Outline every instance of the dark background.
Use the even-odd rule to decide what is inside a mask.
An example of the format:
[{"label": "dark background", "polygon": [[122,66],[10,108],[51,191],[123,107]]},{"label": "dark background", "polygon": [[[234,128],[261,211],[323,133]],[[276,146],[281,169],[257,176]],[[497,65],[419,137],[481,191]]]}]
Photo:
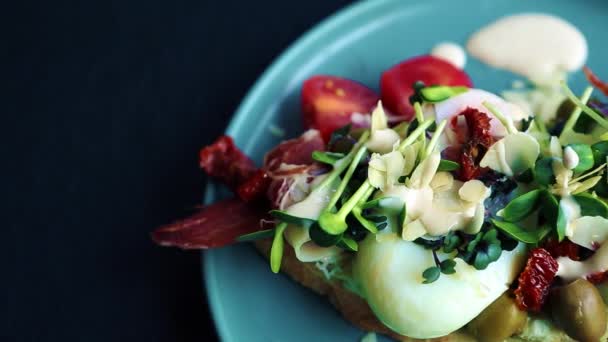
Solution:
[{"label": "dark background", "polygon": [[243,96],[270,62],[299,35],[349,1],[161,1],[87,1],[66,3],[51,1],[5,3],[2,9],[2,73],[2,131],[3,217],[1,258],[4,265],[1,278],[3,301],[0,305],[0,341],[199,341],[216,339],[202,284],[199,253],[156,247],[147,236],[153,228],[181,216],[201,201],[205,179],[197,167],[197,150],[221,134]]}]

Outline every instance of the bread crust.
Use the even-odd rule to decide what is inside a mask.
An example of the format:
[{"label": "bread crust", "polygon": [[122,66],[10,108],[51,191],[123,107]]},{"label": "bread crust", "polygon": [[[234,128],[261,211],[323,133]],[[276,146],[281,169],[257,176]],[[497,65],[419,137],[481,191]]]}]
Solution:
[{"label": "bread crust", "polygon": [[[305,263],[298,260],[292,248],[287,244],[285,247],[282,262],[281,271],[289,276],[295,281],[321,295],[327,297],[330,302],[343,316],[347,320],[357,327],[365,331],[374,332],[392,337],[398,341],[407,342],[419,342],[423,341],[434,342],[465,342],[474,341],[476,340],[465,332],[458,331],[444,337],[429,339],[416,339],[400,335],[392,331],[379,321],[365,300],[343,287],[340,281],[327,281],[322,272],[312,263]],[[271,240],[257,240],[255,245],[259,252],[268,258],[270,253]]]}]

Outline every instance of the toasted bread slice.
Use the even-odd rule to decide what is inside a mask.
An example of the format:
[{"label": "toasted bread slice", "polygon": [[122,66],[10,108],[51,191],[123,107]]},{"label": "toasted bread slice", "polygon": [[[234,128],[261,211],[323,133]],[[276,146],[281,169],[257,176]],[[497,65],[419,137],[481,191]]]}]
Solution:
[{"label": "toasted bread slice", "polygon": [[[465,332],[458,331],[444,337],[423,340],[411,338],[397,334],[382,324],[376,317],[365,300],[343,287],[340,281],[328,281],[320,270],[312,263],[305,263],[298,260],[292,248],[286,244],[282,261],[281,271],[286,274],[299,283],[319,294],[327,297],[337,310],[350,322],[357,327],[365,331],[371,331],[387,335],[399,341],[408,342],[424,341],[443,342],[465,342],[474,341],[476,340]],[[265,256],[268,258],[270,253],[271,240],[259,240],[255,242],[256,248]]]}]

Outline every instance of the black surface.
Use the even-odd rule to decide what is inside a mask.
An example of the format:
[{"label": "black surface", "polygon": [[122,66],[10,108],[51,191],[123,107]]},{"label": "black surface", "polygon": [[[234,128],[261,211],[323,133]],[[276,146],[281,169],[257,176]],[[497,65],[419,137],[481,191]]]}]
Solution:
[{"label": "black surface", "polygon": [[183,215],[201,200],[205,179],[197,168],[197,150],[222,132],[241,98],[268,64],[295,38],[348,1],[185,1],[124,1],[55,2],[51,1],[5,3],[3,9],[2,83],[3,153],[2,171],[4,219],[2,257],[3,261],[0,341],[201,341],[215,338],[204,296],[199,253],[156,247],[147,236],[154,227]]}]

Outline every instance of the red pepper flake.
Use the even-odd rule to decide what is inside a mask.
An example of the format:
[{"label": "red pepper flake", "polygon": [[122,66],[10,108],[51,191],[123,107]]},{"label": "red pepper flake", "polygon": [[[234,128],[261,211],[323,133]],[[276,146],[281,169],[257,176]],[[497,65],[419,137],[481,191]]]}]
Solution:
[{"label": "red pepper flake", "polygon": [[221,136],[212,144],[201,149],[200,154],[200,166],[208,175],[221,181],[234,190],[241,184],[250,178],[256,170],[255,165],[251,159],[244,154],[241,150],[236,147],[232,138],[228,136]]},{"label": "red pepper flake", "polygon": [[256,172],[237,188],[237,194],[242,200],[246,202],[250,202],[261,198],[265,195],[268,188],[272,179],[268,175],[263,169],[258,169]]},{"label": "red pepper flake", "polygon": [[516,297],[516,302],[519,308],[526,311],[539,312],[547,297],[551,285],[558,269],[558,263],[545,248],[535,248],[530,252],[525,269],[520,275],[518,279],[518,286],[514,293]]},{"label": "red pepper flake", "polygon": [[580,246],[566,239],[560,242],[556,238],[550,237],[545,243],[543,247],[550,253],[553,258],[556,258],[564,256],[576,261],[580,260]]},{"label": "red pepper flake", "polygon": [[604,95],[608,96],[608,83],[605,82],[600,79],[595,75],[589,67],[585,66],[583,68],[584,73],[588,80],[592,85],[600,90]]}]

